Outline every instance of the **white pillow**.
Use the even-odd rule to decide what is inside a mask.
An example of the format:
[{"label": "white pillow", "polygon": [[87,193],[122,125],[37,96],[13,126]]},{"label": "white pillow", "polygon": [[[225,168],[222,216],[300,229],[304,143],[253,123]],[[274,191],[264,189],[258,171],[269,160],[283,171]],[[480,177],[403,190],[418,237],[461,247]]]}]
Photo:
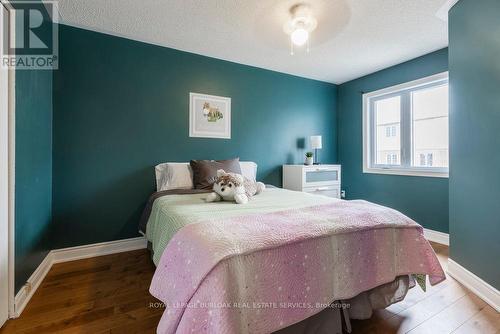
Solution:
[{"label": "white pillow", "polygon": [[256,182],[257,165],[255,162],[249,161],[240,161],[241,174],[248,179]]},{"label": "white pillow", "polygon": [[193,175],[192,170],[189,163],[175,163],[169,162],[167,163],[163,163],[155,166],[155,173],[156,177],[157,191],[160,191],[176,189],[194,189],[193,179]]},{"label": "white pillow", "polygon": [[[193,173],[189,163],[182,162],[178,163],[168,162],[166,163],[162,163],[155,166],[155,170],[157,190],[158,191],[177,189],[194,189],[193,178]],[[253,162],[240,162],[240,167],[243,176],[251,180],[256,181],[257,164]]]}]

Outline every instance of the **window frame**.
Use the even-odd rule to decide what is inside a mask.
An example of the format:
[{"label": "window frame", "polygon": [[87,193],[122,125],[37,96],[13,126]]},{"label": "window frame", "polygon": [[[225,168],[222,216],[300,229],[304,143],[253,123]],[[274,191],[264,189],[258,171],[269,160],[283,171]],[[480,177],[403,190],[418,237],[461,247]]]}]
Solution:
[{"label": "window frame", "polygon": [[[410,97],[411,91],[440,86],[445,84],[449,85],[448,72],[443,72],[434,75],[367,93],[362,94],[363,110],[362,109],[363,120],[363,173],[383,174],[413,176],[436,177],[449,178],[449,168],[437,167],[421,167],[411,166],[413,145],[411,105],[412,102]],[[376,101],[389,98],[395,96],[400,96],[401,102],[400,131],[400,147],[401,165],[375,164],[375,142],[374,105]]]}]

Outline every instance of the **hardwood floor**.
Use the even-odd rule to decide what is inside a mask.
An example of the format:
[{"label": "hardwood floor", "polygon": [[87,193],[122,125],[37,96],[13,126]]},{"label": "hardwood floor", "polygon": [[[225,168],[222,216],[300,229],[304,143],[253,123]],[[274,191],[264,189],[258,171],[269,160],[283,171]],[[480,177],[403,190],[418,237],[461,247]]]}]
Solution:
[{"label": "hardwood floor", "polygon": [[[64,263],[54,265],[22,314],[20,318],[8,321],[4,327],[0,330],[0,334],[17,333],[154,333],[163,310],[149,306],[157,300],[148,293],[149,283],[155,269],[146,250],[135,251]],[[377,311],[371,319],[352,322],[354,334],[429,333],[485,334],[490,333],[500,333],[500,314],[450,277],[446,281],[423,292],[417,287],[410,290],[405,300],[386,309]],[[433,245],[444,267],[448,258],[448,247],[436,244]]]},{"label": "hardwood floor", "polygon": [[147,250],[140,250],[58,264],[54,265],[29,303],[20,318],[7,321],[0,333],[154,333],[162,313],[162,309],[149,307],[150,303],[158,301],[147,292],[154,271],[154,267],[149,257]]},{"label": "hardwood floor", "polygon": [[[402,302],[392,305],[386,309],[376,311],[372,319],[360,321],[352,321],[354,334],[400,334],[404,333],[415,334],[446,334],[450,333],[473,334],[490,334],[500,333],[500,314],[447,274],[447,280],[433,287],[428,284],[426,293],[417,287],[410,289],[406,297]],[[440,244],[431,243],[437,254],[440,262],[446,272],[448,256],[448,247]]]}]

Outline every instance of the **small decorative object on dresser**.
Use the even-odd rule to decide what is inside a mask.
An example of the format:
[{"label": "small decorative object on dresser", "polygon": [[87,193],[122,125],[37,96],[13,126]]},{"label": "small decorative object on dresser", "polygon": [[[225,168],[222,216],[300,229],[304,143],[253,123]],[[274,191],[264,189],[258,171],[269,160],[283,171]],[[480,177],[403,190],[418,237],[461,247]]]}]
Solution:
[{"label": "small decorative object on dresser", "polygon": [[291,190],[301,191],[311,193],[332,197],[339,198],[341,197],[341,165],[315,165],[311,166],[301,165],[283,165],[283,188]]},{"label": "small decorative object on dresser", "polygon": [[313,165],[313,153],[311,152],[306,152],[305,155],[306,156],[305,163],[303,164],[308,165]]}]

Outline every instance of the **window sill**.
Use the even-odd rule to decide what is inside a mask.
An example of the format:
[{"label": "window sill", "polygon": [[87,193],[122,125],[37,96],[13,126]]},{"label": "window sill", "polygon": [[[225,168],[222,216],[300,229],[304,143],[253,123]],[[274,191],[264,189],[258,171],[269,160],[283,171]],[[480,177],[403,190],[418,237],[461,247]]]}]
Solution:
[{"label": "window sill", "polygon": [[385,168],[363,168],[363,173],[376,174],[396,175],[405,176],[431,177],[442,178],[449,178],[449,172],[434,171],[430,171],[410,169]]}]

